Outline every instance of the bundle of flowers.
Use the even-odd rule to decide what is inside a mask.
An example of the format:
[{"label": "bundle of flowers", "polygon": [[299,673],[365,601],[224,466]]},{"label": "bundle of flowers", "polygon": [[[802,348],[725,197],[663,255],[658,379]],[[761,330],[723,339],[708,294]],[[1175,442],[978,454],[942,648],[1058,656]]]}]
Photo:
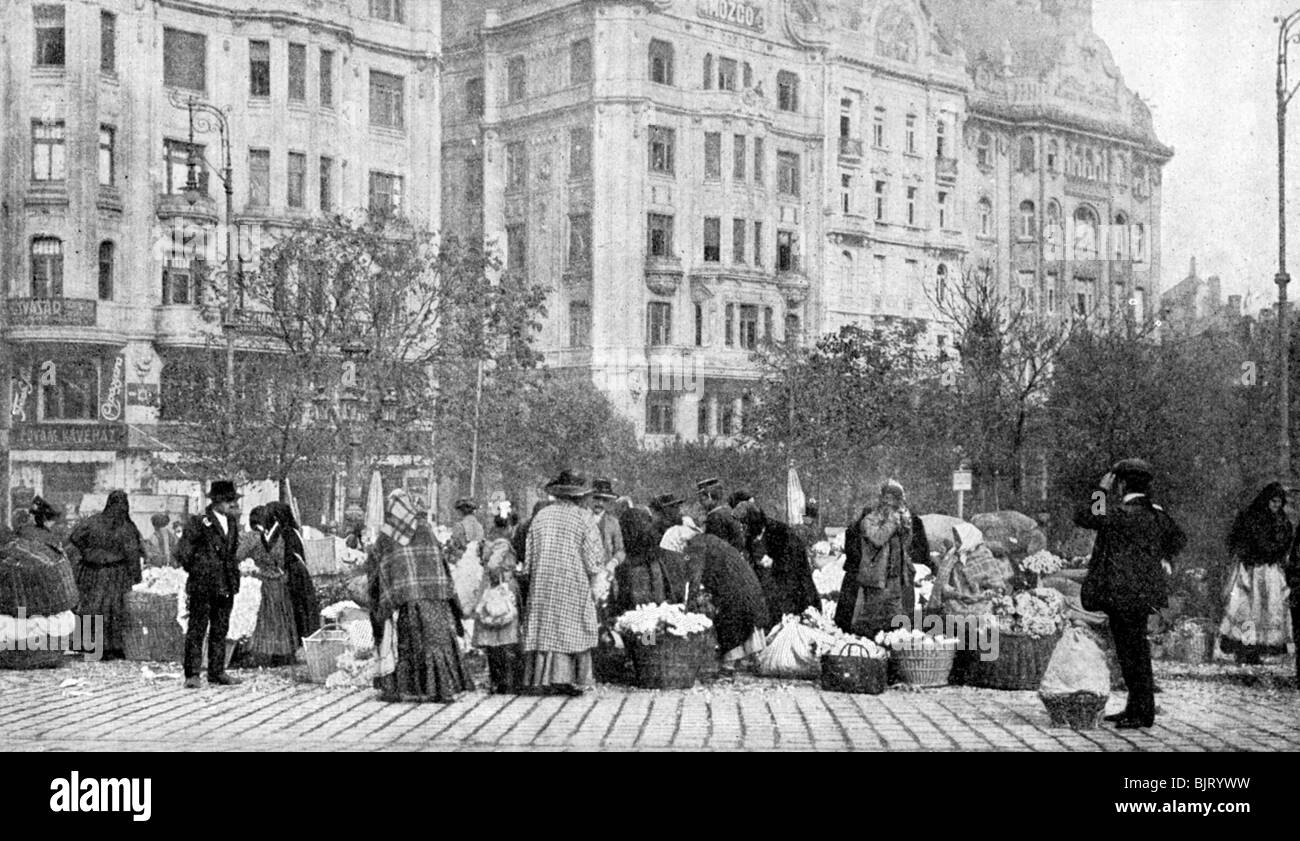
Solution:
[{"label": "bundle of flowers", "polygon": [[250,637],[256,628],[261,602],[261,579],[246,576],[241,582],[239,591],[234,597],[227,635],[227,639],[236,641]]},{"label": "bundle of flowers", "polygon": [[146,567],[142,573],[142,581],[134,586],[132,590],[160,595],[184,594],[188,576],[183,569],[172,567]]},{"label": "bundle of flowers", "polygon": [[797,618],[790,615],[783,617],[782,624],[789,624],[794,621],[809,627],[831,634],[842,633],[829,614],[823,612],[813,607],[809,607]]},{"label": "bundle of flowers", "polygon": [[50,639],[60,638],[72,634],[76,626],[75,614],[70,609],[51,616],[27,616],[17,617],[6,615],[0,615],[0,648],[16,643],[21,639],[27,640],[35,638]]},{"label": "bundle of flowers", "polygon": [[875,642],[887,649],[898,651],[929,650],[937,651],[942,650],[955,650],[958,644],[957,638],[929,634],[919,629],[906,629],[900,628],[889,632],[881,631],[876,635]]},{"label": "bundle of flowers", "polygon": [[619,616],[615,623],[617,633],[635,635],[643,644],[652,645],[656,636],[666,634],[681,637],[704,632],[711,628],[713,623],[708,617],[698,613],[688,613],[683,605],[665,603],[657,605],[649,604],[639,606]]},{"label": "bundle of flowers", "polygon": [[1044,549],[1028,555],[1021,563],[1023,569],[1040,576],[1054,574],[1065,566],[1065,560]]},{"label": "bundle of flowers", "polygon": [[1035,639],[1055,634],[1063,630],[1066,624],[1064,596],[1057,590],[1049,588],[1037,588],[1010,596],[1001,596],[993,600],[993,612],[1000,633],[1028,636]]},{"label": "bundle of flowers", "polygon": [[842,587],[844,576],[844,563],[843,556],[813,570],[812,575],[819,596],[823,598],[837,599]]}]

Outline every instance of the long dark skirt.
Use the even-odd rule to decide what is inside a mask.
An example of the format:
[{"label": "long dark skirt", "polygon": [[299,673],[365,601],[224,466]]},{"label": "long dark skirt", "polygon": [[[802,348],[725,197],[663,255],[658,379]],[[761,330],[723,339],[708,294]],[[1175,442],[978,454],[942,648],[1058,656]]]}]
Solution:
[{"label": "long dark skirt", "polygon": [[449,603],[423,600],[400,607],[396,624],[397,638],[397,656],[395,672],[376,681],[384,700],[451,702],[459,692],[474,689],[473,682],[461,661]]},{"label": "long dark skirt", "polygon": [[307,637],[319,629],[321,625],[320,613],[321,607],[317,593],[309,571],[304,563],[296,557],[286,560],[287,572],[287,587],[298,637]]},{"label": "long dark skirt", "polygon": [[76,584],[80,597],[76,613],[84,617],[102,616],[104,632],[103,651],[106,656],[119,656],[123,655],[125,631],[128,619],[124,595],[132,589],[136,573],[126,563],[110,566],[94,566],[87,564],[79,564],[75,571]]},{"label": "long dark skirt", "polygon": [[255,630],[249,641],[242,659],[242,665],[271,667],[293,664],[296,660],[296,654],[302,643],[297,633],[292,602],[287,580],[282,579],[263,579],[261,588],[262,598]]}]

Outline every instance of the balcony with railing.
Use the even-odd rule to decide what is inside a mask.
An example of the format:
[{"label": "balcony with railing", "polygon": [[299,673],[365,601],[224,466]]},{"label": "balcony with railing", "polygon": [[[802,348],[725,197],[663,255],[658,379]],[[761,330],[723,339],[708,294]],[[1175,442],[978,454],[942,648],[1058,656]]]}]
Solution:
[{"label": "balcony with railing", "polygon": [[841,163],[849,163],[853,164],[860,163],[863,157],[863,141],[860,139],[841,136],[839,139],[839,156]]},{"label": "balcony with railing", "polygon": [[935,167],[936,179],[941,182],[954,183],[958,174],[958,160],[954,158],[940,156],[935,158]]}]

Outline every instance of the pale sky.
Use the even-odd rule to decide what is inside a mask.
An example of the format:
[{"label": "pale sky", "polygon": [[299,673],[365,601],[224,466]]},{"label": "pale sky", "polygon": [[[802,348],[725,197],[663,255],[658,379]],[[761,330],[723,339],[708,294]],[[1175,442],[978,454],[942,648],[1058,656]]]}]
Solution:
[{"label": "pale sky", "polygon": [[[1218,274],[1224,283],[1224,294],[1252,292],[1249,309],[1254,312],[1276,298],[1277,244],[1277,163],[1275,82],[1278,26],[1272,19],[1300,8],[1300,0],[1094,0],[1094,30],[1109,46],[1128,86],[1151,102],[1157,135],[1176,151],[1163,176],[1162,289],[1167,289],[1186,275],[1190,257],[1195,256],[1200,277]],[[1300,99],[1298,95],[1287,114],[1288,270],[1295,280],[1288,289],[1289,298],[1300,298]],[[1300,84],[1300,43],[1290,50],[1293,84]]]}]

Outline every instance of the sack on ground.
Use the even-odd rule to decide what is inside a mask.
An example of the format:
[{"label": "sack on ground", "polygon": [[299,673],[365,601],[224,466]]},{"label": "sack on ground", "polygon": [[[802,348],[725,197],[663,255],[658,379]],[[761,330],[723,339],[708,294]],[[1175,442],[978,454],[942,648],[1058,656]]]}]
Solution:
[{"label": "sack on ground", "polygon": [[757,656],[759,675],[772,677],[815,678],[820,675],[820,661],[816,653],[817,642],[829,640],[829,635],[822,631],[796,622],[789,622],[774,629],[766,638],[766,646]]},{"label": "sack on ground", "polygon": [[1106,696],[1110,691],[1111,679],[1105,656],[1100,648],[1080,629],[1068,628],[1057,645],[1045,671],[1040,687],[1041,693],[1052,695],[1085,692]]}]

